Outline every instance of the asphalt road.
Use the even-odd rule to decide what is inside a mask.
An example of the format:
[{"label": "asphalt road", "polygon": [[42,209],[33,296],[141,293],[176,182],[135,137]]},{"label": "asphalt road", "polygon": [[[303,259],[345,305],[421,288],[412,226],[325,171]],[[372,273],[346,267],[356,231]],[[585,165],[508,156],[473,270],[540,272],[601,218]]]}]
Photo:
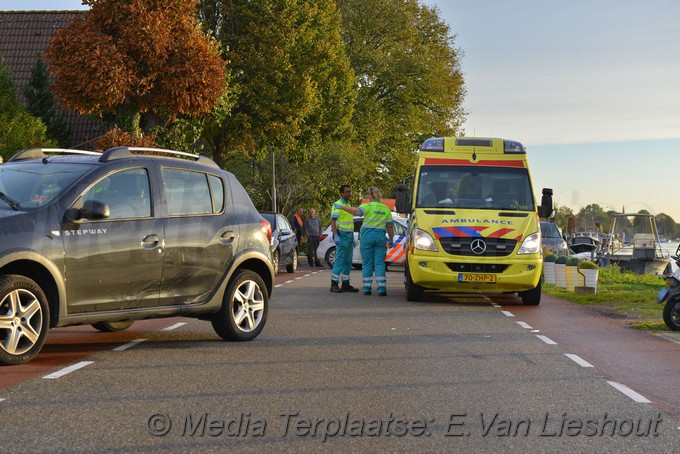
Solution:
[{"label": "asphalt road", "polygon": [[[662,407],[656,394],[652,399],[599,366],[582,360],[588,350],[561,343],[559,331],[522,321],[552,305],[524,308],[514,296],[449,295],[435,297],[423,304],[405,301],[401,271],[388,272],[389,297],[329,293],[329,269],[302,269],[299,273],[279,275],[266,329],[257,340],[247,343],[220,342],[207,321],[174,319],[135,323],[133,330],[116,340],[110,334],[54,330],[48,341],[74,354],[67,365],[81,366],[71,371],[57,365],[0,387],[0,437],[3,452],[223,452],[236,449],[247,452],[512,452],[680,452],[680,421]],[[95,353],[59,340],[63,335],[89,339],[101,335]],[[37,366],[60,355],[48,349],[34,361]],[[360,272],[353,271],[353,282],[360,281]],[[12,368],[2,368],[1,381]]]}]

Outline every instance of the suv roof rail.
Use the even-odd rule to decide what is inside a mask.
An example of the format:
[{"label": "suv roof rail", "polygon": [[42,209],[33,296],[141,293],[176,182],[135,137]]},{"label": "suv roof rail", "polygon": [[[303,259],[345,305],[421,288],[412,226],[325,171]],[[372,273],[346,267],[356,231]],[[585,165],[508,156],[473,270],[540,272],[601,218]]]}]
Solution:
[{"label": "suv roof rail", "polygon": [[161,154],[173,155],[180,157],[187,157],[192,158],[199,163],[219,168],[213,160],[203,155],[166,149],[145,147],[138,147],[118,146],[106,150],[99,159],[102,162],[106,162],[111,160],[129,158],[134,156],[133,151],[140,152],[151,152]]},{"label": "suv roof rail", "polygon": [[48,156],[48,154],[79,154],[96,156],[102,154],[98,152],[85,150],[52,148],[33,148],[18,152],[10,158],[7,162],[29,159],[43,158]]}]

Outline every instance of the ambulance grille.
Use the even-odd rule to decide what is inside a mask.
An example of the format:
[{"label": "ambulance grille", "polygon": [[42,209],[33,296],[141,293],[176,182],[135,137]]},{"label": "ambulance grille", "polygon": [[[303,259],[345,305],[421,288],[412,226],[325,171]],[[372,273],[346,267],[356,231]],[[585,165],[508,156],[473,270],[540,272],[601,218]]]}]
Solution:
[{"label": "ambulance grille", "polygon": [[[471,257],[504,257],[510,255],[516,247],[517,242],[511,239],[489,238],[453,237],[447,237],[439,239],[441,245],[445,252],[452,255]],[[482,240],[486,246],[486,250],[482,254],[474,253],[472,247],[475,240]]]}]

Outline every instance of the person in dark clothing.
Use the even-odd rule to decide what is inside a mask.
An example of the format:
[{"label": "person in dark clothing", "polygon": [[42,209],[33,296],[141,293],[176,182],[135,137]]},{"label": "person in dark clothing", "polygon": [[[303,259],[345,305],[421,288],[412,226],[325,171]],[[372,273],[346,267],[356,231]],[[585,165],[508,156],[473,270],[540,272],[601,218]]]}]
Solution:
[{"label": "person in dark clothing", "polygon": [[322,264],[316,255],[316,251],[319,245],[321,232],[323,228],[321,219],[316,216],[316,210],[312,207],[309,211],[309,215],[304,222],[304,233],[307,237],[307,255],[308,263],[310,267],[316,266],[321,268]]},{"label": "person in dark clothing", "polygon": [[298,246],[297,247],[298,253],[301,243],[302,237],[304,233],[304,227],[302,216],[304,212],[303,208],[298,208],[295,214],[291,216],[289,220],[294,230],[296,237]]}]

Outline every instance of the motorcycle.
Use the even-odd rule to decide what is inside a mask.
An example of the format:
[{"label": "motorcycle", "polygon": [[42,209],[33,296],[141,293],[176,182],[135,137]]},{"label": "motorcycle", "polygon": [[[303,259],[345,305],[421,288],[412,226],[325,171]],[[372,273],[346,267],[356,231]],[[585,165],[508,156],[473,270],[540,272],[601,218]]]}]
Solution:
[{"label": "motorcycle", "polygon": [[678,268],[674,271],[663,275],[663,279],[665,280],[666,286],[659,291],[657,297],[657,303],[665,303],[663,311],[663,318],[666,325],[673,331],[680,331],[680,246],[677,247],[676,254],[671,256]]}]

